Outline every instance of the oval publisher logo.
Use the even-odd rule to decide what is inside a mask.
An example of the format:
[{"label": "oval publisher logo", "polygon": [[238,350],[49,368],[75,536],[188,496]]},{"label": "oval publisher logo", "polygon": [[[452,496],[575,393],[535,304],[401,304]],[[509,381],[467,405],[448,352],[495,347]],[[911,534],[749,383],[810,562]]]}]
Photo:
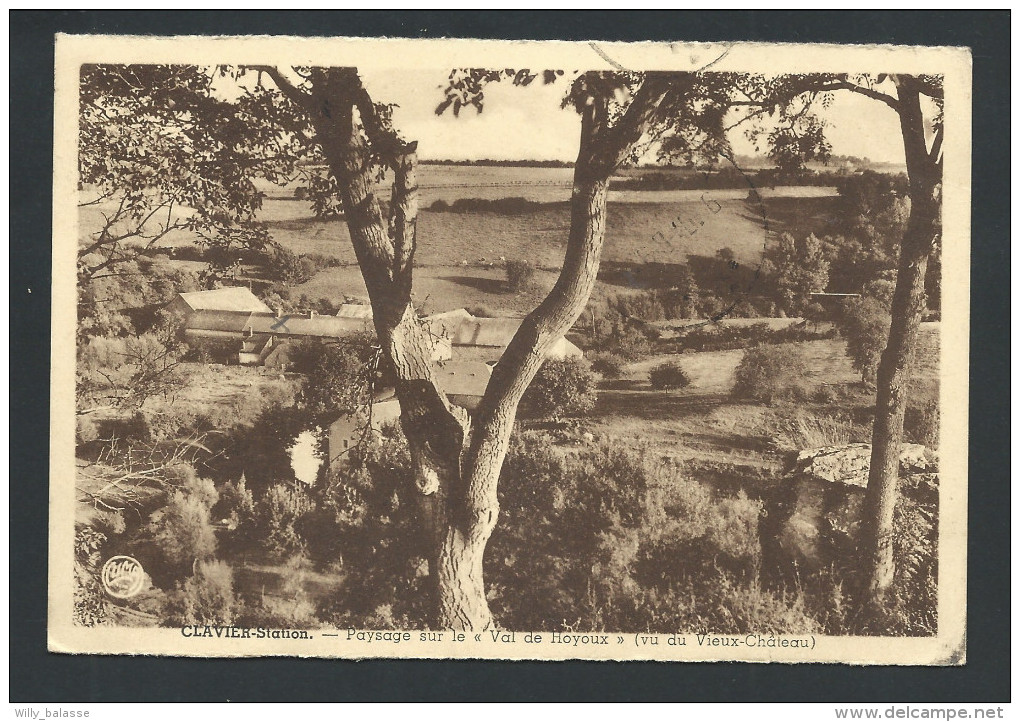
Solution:
[{"label": "oval publisher logo", "polygon": [[101,576],[104,589],[110,596],[120,599],[128,599],[138,594],[144,585],[145,575],[141,564],[133,558],[128,556],[113,556],[104,564]]}]

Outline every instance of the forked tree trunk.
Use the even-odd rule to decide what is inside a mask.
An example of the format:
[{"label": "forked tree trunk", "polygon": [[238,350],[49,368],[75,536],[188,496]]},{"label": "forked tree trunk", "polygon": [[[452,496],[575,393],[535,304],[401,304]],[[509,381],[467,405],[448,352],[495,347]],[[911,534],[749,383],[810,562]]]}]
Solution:
[{"label": "forked tree trunk", "polygon": [[911,205],[908,223],[901,245],[896,285],[891,311],[891,322],[888,344],[882,355],[877,373],[876,415],[873,430],[869,479],[865,500],[863,550],[865,554],[864,580],[866,587],[866,603],[876,610],[880,609],[894,578],[894,516],[898,495],[898,476],[904,417],[919,328],[926,306],[924,282],[928,261],[940,232],[941,163],[926,150],[923,122],[918,93],[907,78],[897,81],[899,111],[908,171]]},{"label": "forked tree trunk", "polygon": [[[666,95],[668,84],[661,79],[643,84],[624,113],[611,128],[608,122],[608,98],[591,96],[581,106],[581,143],[574,174],[570,229],[563,267],[555,285],[543,302],[526,318],[494,370],[480,406],[472,419],[451,405],[434,381],[428,331],[418,321],[410,299],[415,243],[416,192],[414,144],[405,144],[381,122],[354,68],[335,68],[313,71],[311,93],[297,90],[273,68],[266,68],[284,92],[308,112],[338,187],[350,234],[371,300],[378,339],[396,372],[402,426],[409,445],[420,502],[423,544],[427,549],[434,594],[434,624],[440,628],[481,631],[494,625],[486,596],[483,571],[484,551],[499,514],[497,486],[519,403],[552,345],[570,329],[585,307],[596,280],[605,231],[608,178],[651,123]],[[384,218],[373,190],[371,154],[382,157],[395,173],[389,220]]]},{"label": "forked tree trunk", "polygon": [[460,488],[451,502],[449,523],[440,552],[438,567],[439,625],[445,628],[477,630],[491,628],[492,622],[485,591],[483,564],[485,548],[497,521],[499,510],[497,487],[520,400],[540,368],[550,347],[570,329],[583,311],[596,280],[605,232],[608,174],[592,177],[582,163],[575,170],[575,185],[571,203],[571,236],[560,277],[547,298],[526,318],[495,369],[477,414],[470,447],[465,454]]}]

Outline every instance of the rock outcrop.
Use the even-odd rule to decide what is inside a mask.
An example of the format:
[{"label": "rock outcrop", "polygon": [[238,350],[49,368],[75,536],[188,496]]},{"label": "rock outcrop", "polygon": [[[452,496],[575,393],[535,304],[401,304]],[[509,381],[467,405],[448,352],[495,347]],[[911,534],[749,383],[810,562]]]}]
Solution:
[{"label": "rock outcrop", "polygon": [[[843,563],[852,563],[846,557],[852,553],[858,535],[870,464],[871,445],[857,444],[806,449],[797,453],[784,477],[766,497],[760,528],[765,573],[789,581],[796,581],[803,573],[811,573]],[[900,477],[901,493],[933,507],[937,505],[938,467],[936,454],[920,445],[903,443],[900,458]]]}]

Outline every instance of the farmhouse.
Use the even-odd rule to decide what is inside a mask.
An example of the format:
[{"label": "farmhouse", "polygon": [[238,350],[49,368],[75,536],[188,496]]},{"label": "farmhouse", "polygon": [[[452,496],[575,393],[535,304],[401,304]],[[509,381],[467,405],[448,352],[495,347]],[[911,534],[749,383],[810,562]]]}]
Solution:
[{"label": "farmhouse", "polygon": [[[327,452],[331,469],[344,460],[351,449],[363,442],[377,443],[381,438],[383,426],[400,418],[400,407],[394,391],[390,389],[375,398],[369,414],[364,410],[337,418],[329,427]],[[446,361],[435,364],[433,369],[438,386],[447,396],[451,403],[471,411],[477,408],[483,396],[491,374],[491,367],[480,362]]]},{"label": "farmhouse", "polygon": [[365,304],[357,304],[345,303],[340,308],[336,314],[337,317],[370,319],[374,318],[371,305]]},{"label": "farmhouse", "polygon": [[180,313],[186,318],[192,314],[203,312],[213,313],[224,312],[264,312],[271,313],[272,309],[251,292],[247,287],[224,287],[215,289],[195,292],[179,293],[175,299],[169,303],[169,310]]},{"label": "farmhouse", "polygon": [[272,309],[259,299],[247,287],[225,287],[204,291],[180,293],[166,306],[169,311],[183,318],[184,332],[190,342],[200,338],[232,338],[239,334],[244,321],[252,313],[272,313]]},{"label": "farmhouse", "polygon": [[[478,361],[494,365],[501,357],[521,325],[523,319],[513,318],[478,318],[472,317],[460,324],[452,338],[454,359],[466,361]],[[558,359],[583,357],[583,351],[564,337],[560,337],[547,352],[547,358]]]},{"label": "farmhouse", "polygon": [[491,375],[492,368],[485,363],[474,361],[448,361],[434,366],[435,379],[439,387],[446,395],[451,403],[471,411],[475,410],[483,397]]},{"label": "farmhouse", "polygon": [[227,287],[213,290],[179,294],[168,306],[169,310],[179,314],[184,318],[183,330],[185,338],[190,345],[202,347],[218,346],[220,351],[242,364],[260,364],[268,362],[283,369],[289,361],[284,342],[296,339],[336,340],[360,332],[370,332],[372,328],[371,318],[326,316],[311,312],[300,314],[277,314],[245,287]]},{"label": "farmhouse", "polygon": [[345,460],[351,449],[363,441],[375,443],[381,440],[383,426],[397,420],[400,415],[400,406],[394,392],[390,390],[376,398],[372,405],[370,415],[363,408],[352,414],[340,416],[329,426],[327,450],[328,458],[328,468],[332,469]]},{"label": "farmhouse", "polygon": [[[190,345],[216,349],[238,363],[286,369],[290,361],[287,341],[299,339],[337,340],[354,334],[374,331],[371,306],[359,304],[345,304],[335,316],[321,315],[314,312],[285,314],[275,313],[246,287],[229,287],[179,295],[168,307],[184,317],[184,336]],[[434,362],[469,362],[495,365],[520,327],[522,318],[479,318],[462,308],[425,317],[432,338]],[[548,358],[580,358],[584,353],[566,338],[559,338],[548,352]],[[453,366],[454,371],[444,372],[460,390],[480,371],[463,371],[469,367]],[[456,393],[466,398],[472,394]]]}]

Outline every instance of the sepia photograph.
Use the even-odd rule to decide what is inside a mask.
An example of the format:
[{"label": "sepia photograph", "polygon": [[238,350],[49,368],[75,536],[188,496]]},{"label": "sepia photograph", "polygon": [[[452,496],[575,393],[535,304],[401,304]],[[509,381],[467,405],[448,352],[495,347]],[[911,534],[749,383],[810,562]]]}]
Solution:
[{"label": "sepia photograph", "polygon": [[49,645],[56,652],[179,655],[803,662],[957,665],[965,663],[971,56],[967,48],[675,43],[61,36],[56,43]]}]

